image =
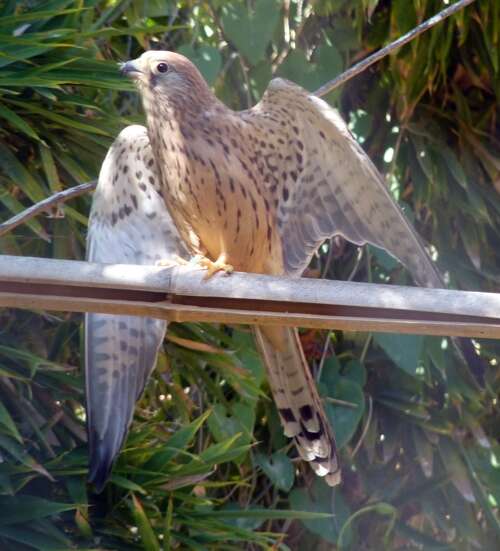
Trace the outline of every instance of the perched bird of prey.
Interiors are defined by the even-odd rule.
[[[387,190],[378,171],[350,133],[337,111],[299,86],[282,79],[272,80],[260,102],[247,111],[233,112],[215,97],[199,72],[187,58],[171,52],[151,51],[123,65],[122,72],[135,80],[143,100],[148,130],[125,130],[106,158],[100,177],[90,227],[90,260],[149,263],[181,253],[181,244],[171,231],[171,218],[188,253],[197,255],[210,274],[218,270],[300,276],[318,247],[330,236],[339,235],[358,245],[369,243],[386,250],[407,267],[418,285],[443,287],[442,280],[419,238]],[[90,315],[87,322],[89,417],[92,453],[91,479],[102,485],[126,433],[135,401],[152,366],[166,326],[162,322],[132,318],[117,322],[111,317]],[[256,327],[256,341],[266,367],[270,385],[286,435],[294,439],[301,457],[333,487],[341,478],[334,438],[295,330],[281,327]],[[153,224],[148,213],[156,213]]]

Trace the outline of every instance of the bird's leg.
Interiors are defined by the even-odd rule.
[[[222,253],[215,262],[205,256],[197,255],[193,260],[193,262],[207,269],[207,273],[204,279],[208,279],[214,275],[217,271],[223,271],[228,274],[234,271],[234,267],[226,262],[226,254]]]

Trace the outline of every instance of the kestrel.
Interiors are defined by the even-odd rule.
[[[259,103],[249,110],[234,112],[218,100],[193,64],[181,55],[163,51],[150,51],[123,65],[122,72],[135,80],[143,100],[148,129],[125,130],[106,158],[100,177],[91,219],[89,261],[150,263],[182,253],[183,244],[191,254],[199,255],[210,273],[219,269],[293,276],[300,276],[318,247],[328,238],[338,234],[358,245],[371,244],[384,249],[407,267],[419,286],[443,287],[443,281],[419,238],[388,191],[378,171],[351,134],[337,111],[299,86],[282,79],[273,79]],[[134,403],[155,363],[155,356],[166,326],[159,321],[89,315],[87,319],[87,372],[91,442],[91,479],[102,486],[130,423]],[[333,487],[341,478],[334,438],[300,344],[297,330],[280,327],[256,327],[256,341],[266,367],[270,385],[286,435],[294,439],[301,457]],[[179,234],[172,232],[172,219]]]

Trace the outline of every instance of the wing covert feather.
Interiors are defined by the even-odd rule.
[[[267,118],[283,118],[283,106],[287,106],[287,125],[281,125],[287,135],[279,143],[283,142],[282,156],[285,161],[281,178],[275,192],[278,203],[278,225],[282,239],[285,272],[289,275],[300,275],[319,246],[330,236],[339,235],[358,245],[368,243],[384,249],[403,263],[410,271],[418,284],[428,286],[443,286],[442,280],[418,236],[387,189],[381,176],[367,155],[353,137],[338,112],[322,100],[309,94],[299,86],[282,79],[274,79],[254,111]],[[290,154],[290,147],[294,148],[294,154]]]
[[[94,262],[110,263],[152,264],[156,261],[186,255],[164,202],[157,189],[159,182],[146,128],[139,126],[129,126],[122,131],[108,152],[101,169],[97,188],[94,195],[89,223],[87,259]],[[157,354],[166,332],[166,321],[134,316],[118,316],[92,313],[85,316],[85,328],[87,411],[90,453],[90,479],[100,491],[108,478],[113,462],[123,443],[133,416],[134,407],[156,362]]]

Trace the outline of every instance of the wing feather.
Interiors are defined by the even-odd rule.
[[[278,223],[283,247],[285,274],[300,275],[319,246],[329,237],[339,235],[358,245],[368,243],[384,249],[403,263],[420,285],[441,287],[443,282],[417,234],[389,192],[376,168],[353,137],[338,112],[322,100],[309,94],[299,86],[282,79],[274,79],[262,99],[255,109],[255,113],[269,118],[283,118],[282,106],[291,106],[287,113],[287,124],[280,127],[287,134],[277,143],[282,143],[281,157],[284,161],[281,173],[285,177],[281,178],[275,192],[277,201]]]
[[[311,95],[304,89],[283,79],[273,79],[260,103],[247,113],[250,118],[260,120],[260,125],[275,136],[273,158],[283,160],[277,171],[282,178],[270,178],[268,184],[274,195],[283,256],[284,273],[288,275],[301,275],[315,252],[326,239],[338,234],[357,245],[370,244],[382,248],[406,266],[417,284],[429,287],[445,287],[443,279],[419,237],[388,190],[379,172],[349,131],[339,113],[320,98]],[[483,386],[485,368],[469,339],[454,340],[458,352],[468,365],[476,381]],[[269,128],[269,121],[275,121],[275,128]]]
[[[123,130],[110,148],[102,166],[89,220],[87,260],[94,262],[109,263],[153,264],[157,261],[182,256],[185,252],[163,200],[158,191],[159,181],[146,128],[139,126],[130,126]],[[167,325],[165,321],[134,316],[118,316],[102,314],[87,314],[85,318],[86,338],[85,345],[86,355],[87,421],[89,435],[90,457],[89,479],[100,490],[108,478],[113,462],[123,443],[133,416],[134,407],[156,362],[157,354],[164,337]]]

